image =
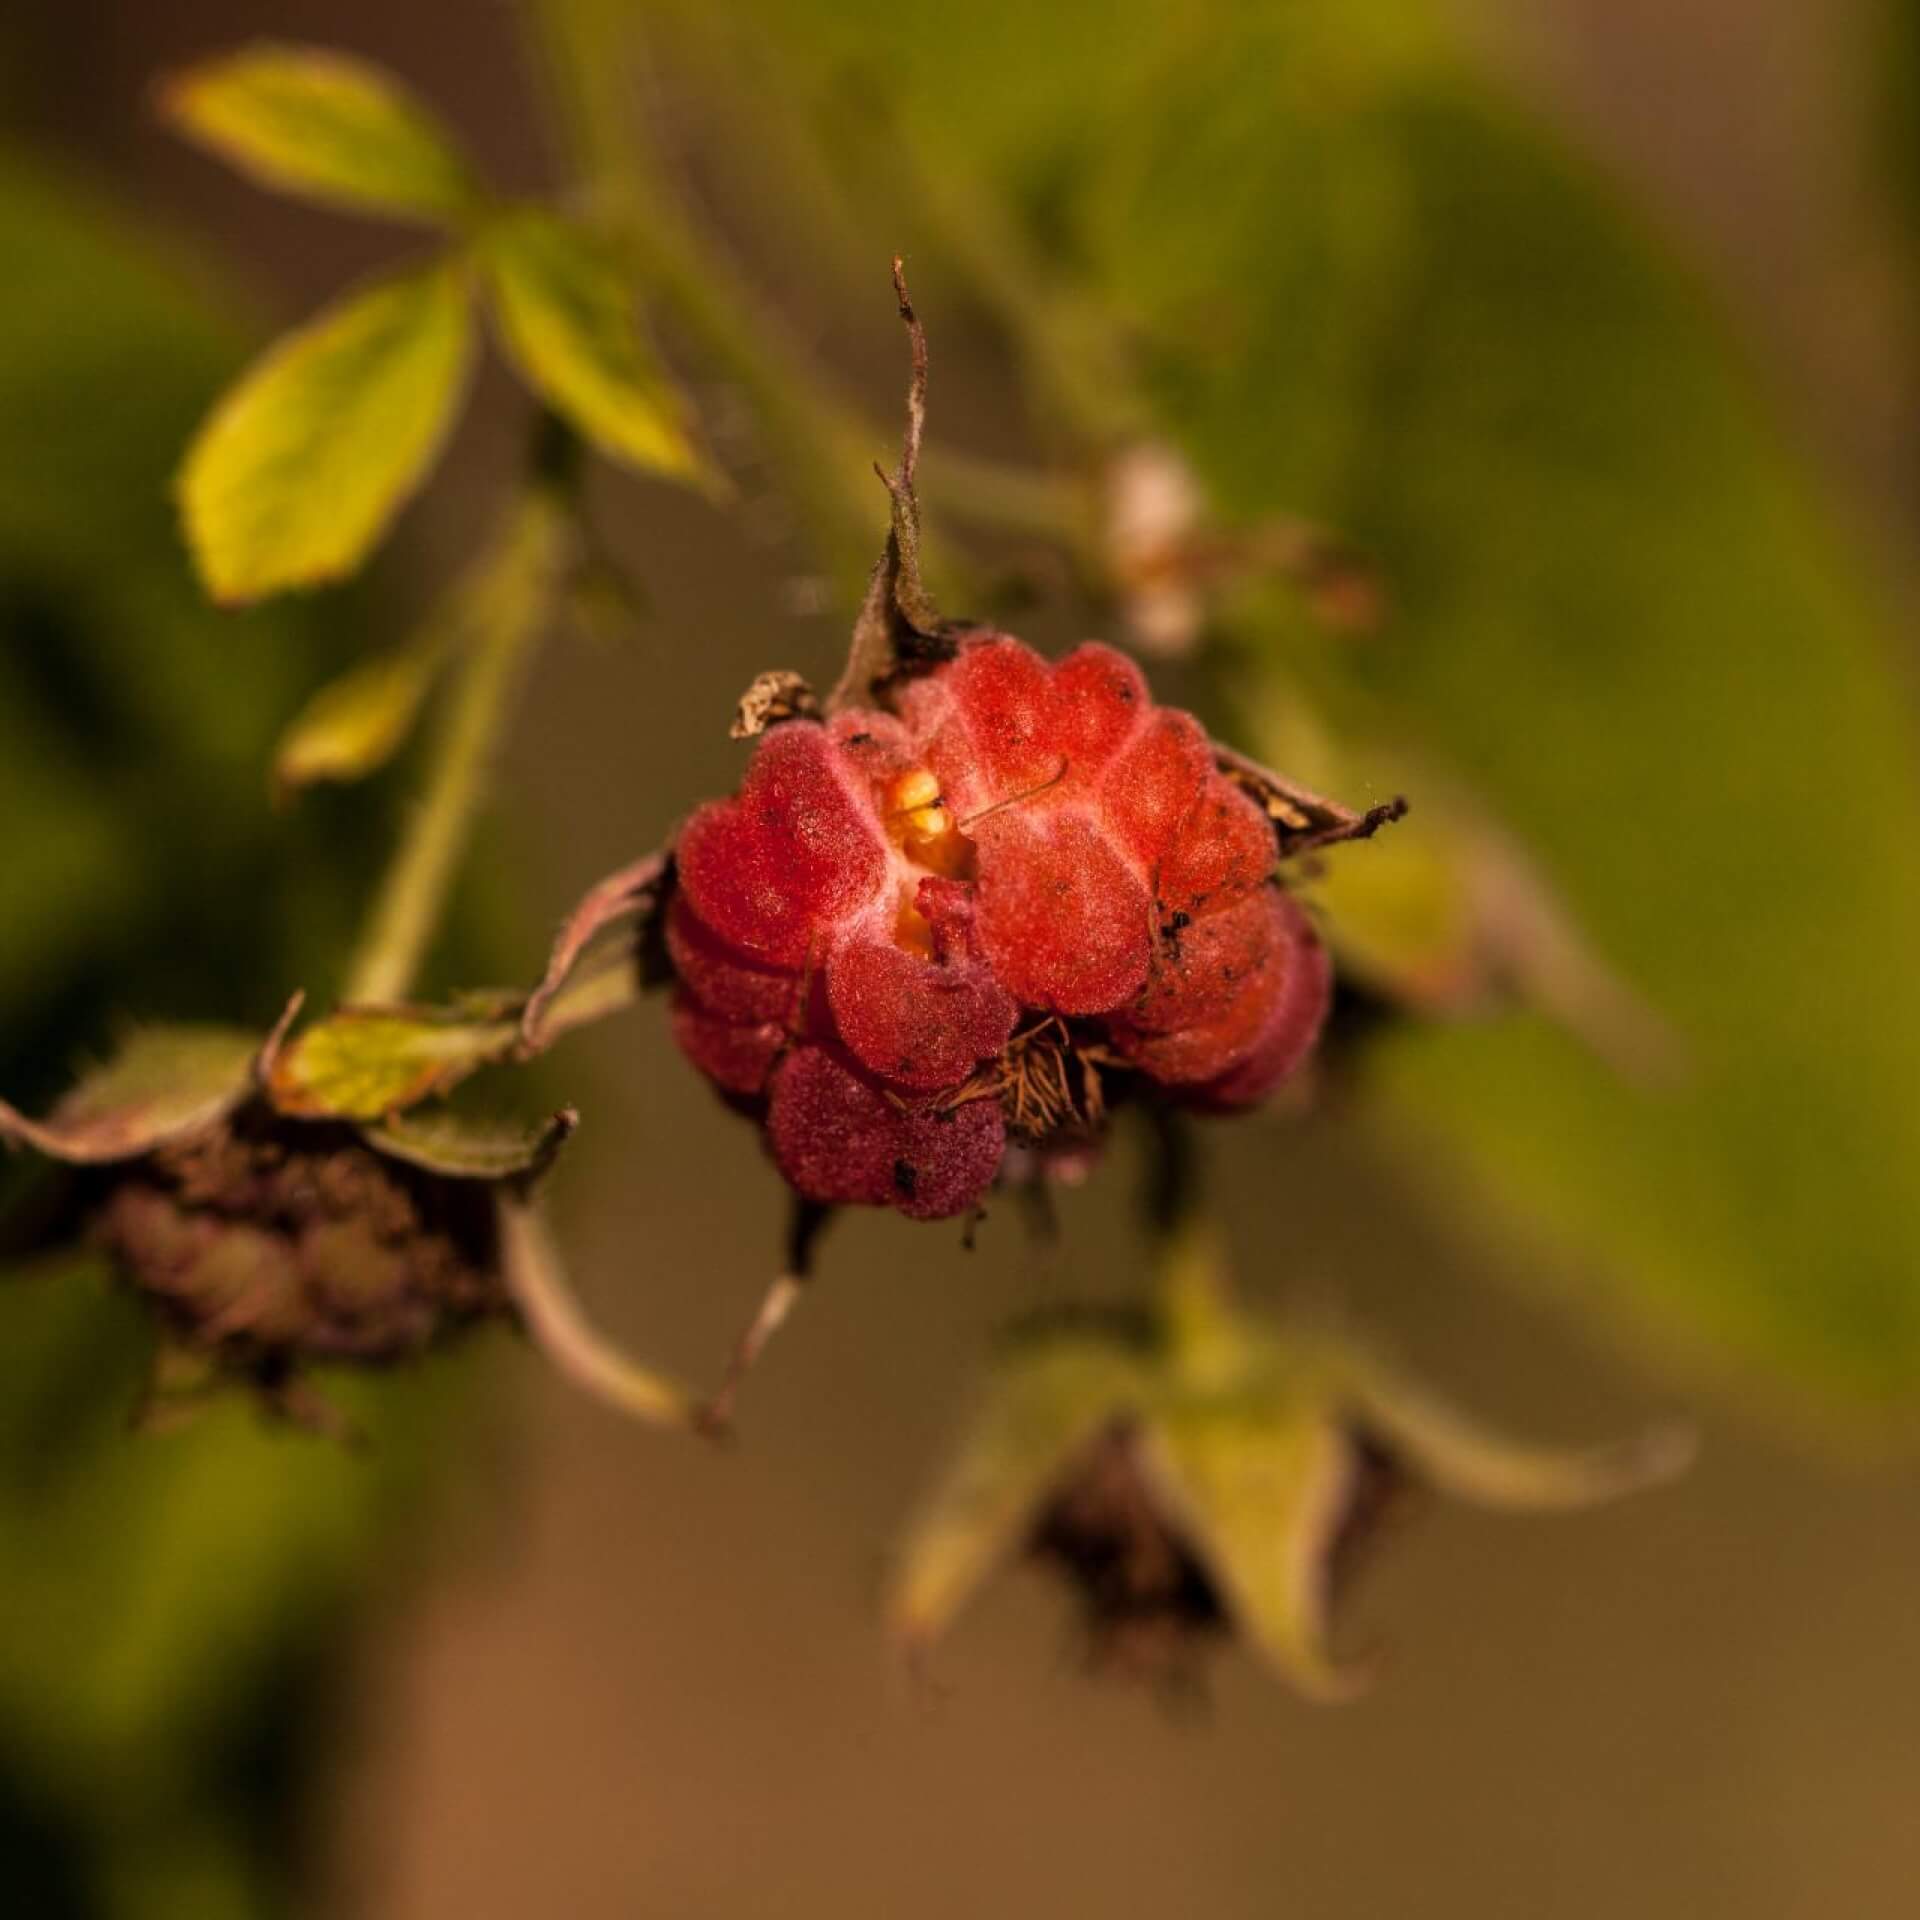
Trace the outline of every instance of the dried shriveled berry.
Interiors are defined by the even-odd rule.
[[[509,1311],[500,1268],[495,1196],[487,1183],[443,1177],[376,1153],[348,1125],[287,1122],[255,1103],[213,1128],[118,1170],[100,1205],[94,1231],[124,1277],[158,1308],[175,1337],[234,1371],[272,1380],[300,1361],[395,1361],[411,1356],[465,1325]]]
[[[968,1211],[994,1180],[1008,1131],[1041,1148],[1063,1129],[1084,1140],[1127,1087],[1208,1109],[1248,1104],[1283,1079],[1310,1049],[1326,1007],[1327,963],[1309,924],[1276,883],[1277,846],[1270,816],[1216,768],[1214,750],[1191,715],[1155,707],[1137,667],[1109,647],[1085,645],[1054,666],[1006,635],[968,636],[947,662],[897,687],[893,711],[846,710],[824,724],[797,718],[764,735],[738,795],[700,809],[681,834],[665,943],[679,982],[673,1022],[683,1050],[727,1098],[763,1116],[774,1155],[791,1183],[810,1200],[888,1205],[924,1218]]]

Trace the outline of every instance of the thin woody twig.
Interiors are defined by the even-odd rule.
[[[922,661],[945,657],[950,624],[940,614],[923,580],[920,514],[915,476],[925,433],[928,383],[927,340],[906,284],[903,259],[896,254],[891,264],[898,311],[910,338],[910,372],[900,459],[891,475],[876,463],[875,471],[888,492],[892,520],[885,549],[873,572],[853,630],[846,666],[827,703],[830,712],[872,699],[873,689],[897,671],[903,659]]]
[[[771,1283],[736,1343],[717,1391],[695,1416],[696,1429],[716,1440],[730,1434],[734,1409],[741,1386],[768,1343],[793,1310],[811,1278],[818,1239],[831,1217],[831,1209],[814,1202],[795,1200],[790,1218],[786,1270]]]

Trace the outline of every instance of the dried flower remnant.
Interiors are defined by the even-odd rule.
[[[485,1322],[522,1322],[563,1368],[645,1417],[685,1424],[692,1402],[670,1383],[609,1357],[577,1326],[552,1336],[561,1286],[532,1215],[531,1189],[576,1124],[569,1110],[532,1129],[478,1123],[428,1096],[518,1037],[518,1025],[430,1010],[347,1010],[287,1041],[297,1002],[268,1040],[223,1029],[141,1029],[110,1064],[80,1082],[43,1123],[0,1103],[0,1135],[74,1168],[63,1220],[108,1255],[116,1275],[146,1303],[161,1337],[155,1379],[197,1372],[200,1384],[245,1384],[274,1410],[322,1427],[336,1424],[307,1377],[315,1365],[399,1365]],[[438,1051],[436,1074],[421,1077],[421,1048]]]
[[[1662,1429],[1626,1446],[1578,1455],[1498,1440],[1360,1352],[1176,1292],[1160,1312],[1079,1317],[1018,1330],[1002,1349],[956,1459],[921,1513],[898,1563],[887,1608],[893,1637],[915,1655],[942,1636],[973,1592],[997,1566],[1020,1558],[1067,1580],[1076,1596],[1095,1666],[1137,1677],[1189,1676],[1204,1648],[1233,1636],[1309,1697],[1338,1700],[1364,1684],[1367,1670],[1335,1653],[1334,1618],[1356,1560],[1401,1489],[1427,1487],[1485,1506],[1523,1511],[1584,1507],[1669,1476],[1689,1457],[1686,1436]]]
[[[489,1181],[449,1176],[379,1154],[346,1124],[286,1121],[256,1102],[201,1135],[160,1146],[119,1172],[101,1196],[92,1231],[124,1278],[155,1308],[169,1338],[214,1360],[223,1372],[277,1390],[305,1363],[403,1361],[485,1319],[507,1317],[512,1310],[501,1272],[495,1195]]]
[[[1266,578],[1288,581],[1311,617],[1328,632],[1349,636],[1369,634],[1383,618],[1382,586],[1356,551],[1332,531],[1294,516],[1276,515],[1234,531],[1213,525],[1198,478],[1183,454],[1163,441],[1144,441],[1125,446],[1110,459],[1102,476],[1099,550],[1109,591],[1130,639],[1142,651],[1158,658],[1183,658],[1198,649],[1225,589]]]
[[[1161,1514],[1137,1454],[1138,1432],[1130,1422],[1119,1422],[1093,1441],[1038,1515],[1025,1549],[1033,1563],[1056,1570],[1078,1597],[1093,1665],[1129,1676],[1180,1672],[1198,1649],[1229,1626],[1220,1596],[1203,1565]]]

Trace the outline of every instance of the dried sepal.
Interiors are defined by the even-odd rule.
[[[1273,1391],[1242,1404],[1169,1403],[1143,1431],[1139,1450],[1140,1470],[1173,1535],[1186,1544],[1203,1569],[1222,1613],[1260,1657],[1310,1698],[1348,1699],[1365,1685],[1365,1667],[1341,1662],[1331,1648],[1331,1573],[1361,1467],[1353,1436],[1308,1401]]]
[[[1024,1551],[1041,1513],[1069,1465],[1111,1426],[1143,1413],[1154,1392],[1149,1329],[1130,1319],[1015,1333],[1005,1342],[981,1391],[958,1450],[922,1507],[898,1555],[886,1609],[891,1633],[908,1651],[925,1648],[944,1634],[967,1600],[992,1572]]]
[[[0,1139],[30,1147],[51,1159],[74,1164],[102,1164],[134,1158],[165,1145],[197,1135],[216,1125],[249,1095],[262,1044],[258,1034],[216,1026],[151,1026],[132,1029],[113,1058],[82,1078],[42,1121],[32,1119],[0,1100]]]
[[[570,913],[553,945],[542,978],[523,1003],[518,1022],[519,1050],[523,1057],[542,1050],[566,1025],[583,1023],[585,1008],[573,1009],[581,1017],[568,1021],[563,998],[596,940],[610,928],[630,920],[637,922],[632,942],[615,957],[613,969],[630,981],[644,961],[654,922],[666,902],[673,867],[669,853],[657,851],[615,872],[596,884]],[[587,979],[605,979],[598,968]],[[598,1010],[598,1002],[589,999],[588,1004]]]
[[[502,1200],[499,1212],[504,1284],[528,1335],[556,1371],[589,1394],[625,1414],[661,1426],[692,1430],[699,1424],[701,1405],[689,1388],[622,1353],[594,1329],[567,1278],[561,1256],[534,1201],[516,1193]]]
[[[1237,751],[1216,743],[1213,756],[1220,771],[1260,806],[1273,827],[1281,859],[1288,859],[1344,842],[1369,839],[1382,828],[1407,816],[1409,802],[1401,795],[1358,812],[1264,766]]]
[[[729,733],[734,741],[756,738],[773,726],[796,720],[818,720],[823,712],[818,696],[803,676],[789,669],[772,669],[759,674],[741,697]]]
[[[909,337],[911,362],[901,454],[892,473],[876,467],[890,501],[890,527],[883,554],[874,568],[853,627],[847,662],[827,701],[827,714],[875,704],[900,672],[951,658],[954,633],[963,625],[941,616],[923,578],[921,520],[916,479],[926,420],[928,361],[926,337],[907,290],[902,258],[894,256],[891,272],[899,313]]]

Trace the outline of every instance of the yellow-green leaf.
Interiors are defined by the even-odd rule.
[[[454,222],[471,214],[482,199],[476,179],[454,142],[431,114],[391,76],[369,64],[317,47],[264,43],[193,66],[165,81],[158,92],[162,111],[174,128],[263,184],[326,202],[393,214]]]
[[[453,262],[440,262],[381,282],[346,298],[272,346],[218,403],[187,452],[178,484],[186,531],[201,576],[216,600],[241,603],[286,588],[316,584],[352,571],[422,479],[446,436],[472,360],[472,327],[464,275]]]
[[[467,1018],[457,1011],[347,1008],[303,1032],[279,1051],[268,1070],[267,1091],[277,1110],[302,1117],[373,1121],[387,1118],[445,1091],[483,1066],[506,1059],[518,1039],[518,1024],[510,1019]]]
[[[273,782],[282,792],[324,781],[352,782],[384,767],[408,737],[445,653],[442,645],[414,644],[360,663],[318,691],[284,732],[275,755]]]
[[[600,451],[643,469],[690,477],[700,473],[702,463],[687,430],[686,404],[639,331],[627,285],[616,264],[595,238],[573,223],[536,209],[520,208],[501,216],[487,229],[481,255],[504,349],[531,387]]]

